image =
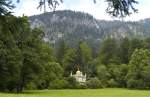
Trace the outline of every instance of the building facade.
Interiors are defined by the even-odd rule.
[[[71,73],[70,76],[75,78],[77,82],[81,83],[79,84],[84,84],[86,81],[86,73],[84,76],[83,74],[79,69],[75,72],[77,73],[73,75],[71,71]]]

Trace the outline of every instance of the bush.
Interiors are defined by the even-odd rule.
[[[103,86],[101,82],[98,78],[94,77],[96,78],[91,78],[87,83],[87,87],[90,88],[95,89],[99,88],[103,88]]]
[[[51,82],[50,83],[48,89],[83,89],[87,88],[86,84],[80,84],[76,82],[75,78],[71,77],[69,77],[65,79],[57,79]]]
[[[137,80],[131,79],[127,81],[127,87],[130,88],[132,88],[143,89],[147,86],[144,86],[144,81],[142,80]]]
[[[108,82],[108,86],[111,87],[117,87],[118,85],[118,84],[114,79],[110,79]]]
[[[62,79],[57,79],[55,80],[50,83],[48,88],[51,89],[62,89],[67,88],[68,84],[68,82],[66,80]]]
[[[108,86],[108,83],[107,83],[111,75],[108,70],[108,69],[105,65],[101,65],[101,64],[97,66],[97,76],[98,78],[101,82],[102,84],[103,82],[103,86],[106,87]]]
[[[25,89],[29,90],[33,90],[37,89],[37,87],[35,83],[33,82],[28,83],[25,87]]]
[[[68,84],[67,88],[69,88],[73,89],[77,88],[77,84],[79,83],[77,83],[75,78],[73,77],[68,77],[67,80]]]
[[[77,89],[87,89],[88,88],[86,84],[80,84],[78,82],[74,88]]]

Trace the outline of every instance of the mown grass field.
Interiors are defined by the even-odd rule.
[[[21,94],[17,94],[5,93],[0,93],[0,97],[150,97],[150,91],[146,90],[135,90],[119,89],[115,89],[117,88],[113,89],[112,88],[110,89],[94,89],[78,90],[43,90],[31,91],[27,91]]]

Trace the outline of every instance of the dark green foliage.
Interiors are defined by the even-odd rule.
[[[76,88],[76,87],[78,83],[77,83],[75,78],[73,77],[69,77],[65,80],[67,80],[69,85],[68,84],[68,88],[73,88],[71,89],[75,88]]]
[[[77,64],[79,64],[80,68],[83,72],[88,74],[89,75],[90,74],[90,70],[87,69],[90,67],[90,63],[92,60],[92,52],[91,48],[87,45],[88,44],[84,42],[80,42],[78,47],[77,50],[76,55],[77,53]]]
[[[40,1],[39,4],[38,8],[42,9],[43,5],[44,7],[44,12],[46,12],[46,4],[48,1],[48,7],[54,11],[55,11],[56,7],[61,3],[63,3],[63,0],[38,0]]]
[[[28,90],[36,90],[37,88],[37,87],[36,83],[32,82],[30,82],[26,84],[25,88]]]
[[[67,81],[68,80],[61,79],[57,79],[53,81],[49,84],[49,89],[63,89],[68,88],[68,84],[69,85]]]
[[[136,38],[132,38],[134,39],[131,39],[129,47],[129,52],[128,50],[129,54],[128,57],[129,55],[129,61],[131,57],[131,56],[135,49],[145,48],[144,47],[143,40]]]
[[[21,30],[20,33],[21,39],[20,39],[18,44],[17,44],[20,49],[22,53],[23,58],[22,63],[23,63],[21,67],[21,71],[19,85],[19,90],[17,91],[22,91],[22,90],[25,85],[26,84],[32,80],[33,76],[34,76],[41,72],[42,68],[42,65],[44,64],[41,63],[42,61],[40,57],[39,49],[40,51],[41,47],[40,47],[42,43],[43,34],[41,30],[37,29],[30,30],[29,24],[27,20],[26,22],[27,19],[22,19],[22,23],[21,21],[19,22],[23,24],[21,25],[20,25],[22,29],[23,32],[21,34]]]
[[[101,65],[99,65],[98,63],[98,66],[96,68],[96,73],[98,74],[96,74],[99,79],[102,83],[104,87],[107,87],[108,83],[108,79],[109,80],[111,75],[110,74],[107,67],[104,65],[99,64]]]
[[[17,82],[19,79],[20,72],[20,68],[22,64],[22,55],[20,49],[17,47],[16,42],[14,38],[12,33],[10,32],[8,28],[9,25],[9,21],[8,23],[7,21],[8,25],[6,23],[4,19],[3,21],[1,17],[0,19],[1,23],[0,26],[1,30],[0,28],[0,80],[1,78],[0,83],[0,90],[7,91],[7,90],[11,91],[16,90],[17,86],[18,86],[18,82]],[[3,17],[3,18],[7,19],[4,17]]]
[[[77,68],[76,65],[77,64],[76,62],[77,56],[76,49],[72,48],[69,48],[66,52],[64,56],[62,64],[63,64],[63,66],[65,73],[64,71],[64,76],[68,77],[70,74],[72,70],[74,73]]]
[[[108,6],[106,11],[111,15],[117,17],[124,17],[128,15],[132,14],[132,10],[134,12],[136,12],[139,10],[135,9],[134,4],[138,4],[139,3],[135,0],[106,0],[107,3],[108,1]]]
[[[113,87],[118,87],[118,83],[114,80],[116,79],[113,79],[113,78],[109,80],[108,83],[108,87],[115,88]]]
[[[100,50],[99,57],[98,59],[99,63],[107,65],[113,63],[114,64],[118,64],[119,63],[119,59],[117,55],[117,51],[118,49],[117,44],[115,39],[108,39],[104,41],[102,46]]]
[[[109,68],[110,80],[108,81],[108,85],[111,87],[126,87],[126,77],[128,70],[128,65],[124,64],[120,64],[122,65],[110,65]]]
[[[48,62],[50,63],[46,64],[45,68],[44,75],[43,74],[44,80],[45,82],[42,83],[46,86],[43,88],[48,88],[50,84],[51,86],[52,84],[53,83],[50,83],[54,81],[54,84],[56,80],[56,84],[57,83],[57,79],[58,79],[62,78],[63,72],[63,70],[59,63],[53,62]]]
[[[126,64],[130,63],[129,62],[129,52],[130,40],[127,38],[125,38],[122,40],[121,41],[118,53],[119,58],[121,63]]]
[[[30,82],[33,82],[33,86],[35,84],[38,90],[39,89],[47,89],[49,86],[50,82],[51,82],[57,79],[57,78],[61,78],[63,74],[63,71],[60,65],[58,64],[60,63],[56,63],[55,60],[54,56],[53,55],[53,51],[49,44],[46,43],[42,45],[41,51],[39,51],[40,55],[40,59],[42,60],[39,60],[42,65],[41,69],[42,69],[38,75],[34,76],[34,79]],[[29,87],[30,83],[29,82],[29,85],[27,84]]]
[[[144,47],[145,49],[149,49],[150,51],[150,36],[148,39],[147,37],[144,41]]]
[[[129,70],[127,76],[127,86],[130,88],[137,88],[141,89],[146,88],[150,88],[150,51],[148,50],[141,49],[137,49],[133,52],[129,65]]]
[[[8,10],[12,10],[14,7],[13,3],[12,5],[12,0],[0,0],[0,16],[5,15],[7,15],[11,12]]]
[[[52,61],[54,61],[54,59],[51,48],[49,47],[50,45],[44,42],[43,39],[44,34],[41,30],[36,28],[34,29],[30,29],[30,26],[27,17],[19,17],[19,18],[12,16],[6,16],[4,20],[0,20],[5,24],[0,24],[0,35],[1,33],[0,40],[0,66],[0,76],[2,80],[0,81],[1,90],[5,91],[9,90],[10,91],[16,91],[20,92],[22,91],[24,87],[31,87],[35,84],[34,88],[35,87],[37,87],[37,83],[36,83],[35,79],[37,79],[41,76],[41,72],[43,75],[43,71],[46,65],[47,64]]]
[[[62,65],[62,62],[66,52],[67,52],[68,47],[66,43],[62,40],[61,42],[60,40],[59,46],[56,51],[56,57],[58,62]]]
[[[103,85],[99,79],[95,77],[96,78],[91,78],[87,83],[87,87],[92,89],[103,88]]]
[[[13,38],[12,37],[11,33],[7,32],[1,31],[0,32],[1,36],[0,37],[0,80],[1,78],[0,83],[0,90],[7,90],[7,89],[11,91],[15,89],[16,88],[18,84],[17,82],[19,79],[20,72],[20,68],[22,64],[22,58],[21,53],[17,46],[16,47],[15,42]],[[4,36],[3,32],[6,34]],[[4,40],[3,36],[4,37],[6,38]]]

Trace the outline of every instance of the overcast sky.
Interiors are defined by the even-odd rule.
[[[105,10],[107,7],[107,3],[103,1],[106,1],[104,0],[98,0],[100,1],[95,4],[94,4],[92,0],[64,0],[64,3],[58,6],[57,10],[72,10],[84,12],[88,13],[94,16],[95,18],[99,19],[112,20],[116,18],[113,18],[107,14],[106,14]],[[16,8],[12,11],[14,11],[14,15],[18,16],[22,16],[24,14],[28,16],[39,14],[43,13],[43,11],[39,11],[41,10],[37,9],[38,3],[39,0],[21,0],[21,2],[17,4],[16,3]],[[138,8],[139,12],[135,14],[133,14],[129,17],[125,18],[125,20],[129,20],[134,21],[141,19],[148,18],[150,18],[150,0],[138,0],[140,4],[136,5],[136,8]],[[18,0],[12,0],[15,2]],[[50,11],[48,8],[47,11]]]

